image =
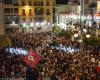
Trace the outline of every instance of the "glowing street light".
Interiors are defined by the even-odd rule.
[[[12,24],[15,25],[15,21],[13,21]]]
[[[48,24],[49,25],[50,25],[49,21]]]
[[[46,24],[48,22],[45,21],[42,23]]]
[[[23,27],[27,26],[26,25],[26,23],[23,23]]]
[[[54,24],[51,25],[54,26]]]
[[[45,23],[41,22],[41,26],[45,25],[43,24]]]
[[[87,29],[83,29],[83,32],[87,33]]]
[[[80,43],[84,41],[82,40],[81,38],[79,41]]]
[[[40,23],[38,22],[36,22],[36,26],[39,26]]]
[[[78,36],[78,34],[74,34],[74,37],[77,38]]]
[[[90,35],[88,34],[85,36],[88,38],[90,38]]]
[[[30,22],[30,26],[33,26],[35,24],[31,23]]]

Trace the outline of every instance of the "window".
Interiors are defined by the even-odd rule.
[[[32,6],[32,2],[30,0],[29,2],[29,6]]]
[[[10,13],[10,8],[5,8],[5,13]]]
[[[25,6],[25,2],[23,0],[22,2],[22,6]]]
[[[13,4],[13,0],[4,0],[4,4]]]
[[[47,2],[47,6],[49,6],[50,5],[48,1]]]
[[[43,22],[44,20],[44,18],[42,17],[34,17],[34,21],[37,22]]]
[[[36,8],[35,9],[35,15],[43,15],[43,8],[38,8],[40,7]]]
[[[40,6],[43,6],[43,2],[40,2]]]
[[[18,8],[14,8],[14,13],[18,13]]]
[[[13,13],[13,8],[5,8],[5,13]]]
[[[25,15],[25,9],[22,9],[22,15],[26,16]]]
[[[25,18],[22,18],[23,24],[25,22]]]
[[[34,2],[34,6],[36,6],[36,2]]]
[[[40,6],[40,2],[38,0],[36,5],[39,6]]]
[[[55,12],[55,8],[53,8],[53,15]]]
[[[32,16],[32,11],[33,10],[29,9],[29,16]]]
[[[14,6],[18,6],[18,0],[13,0],[13,4]]]
[[[5,16],[5,24],[12,24],[13,20],[17,25],[18,23],[19,17],[17,16]]]
[[[46,14],[46,15],[50,15],[50,13],[49,9],[47,9]]]
[[[30,18],[30,23],[32,23],[32,18]]]
[[[53,6],[55,6],[55,2],[53,2]]]
[[[13,8],[10,8],[10,13],[13,13]]]

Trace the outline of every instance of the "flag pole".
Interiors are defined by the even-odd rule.
[[[25,66],[25,80],[26,80],[27,72],[26,73],[27,69]]]

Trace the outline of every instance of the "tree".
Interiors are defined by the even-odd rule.
[[[0,36],[0,48],[6,47],[11,44],[11,43],[10,39],[6,36]]]

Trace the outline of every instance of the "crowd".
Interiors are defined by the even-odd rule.
[[[11,38],[12,44],[8,47],[23,48],[27,50],[33,49],[35,52],[39,53],[42,58],[42,59],[39,63],[35,69],[30,69],[28,65],[21,59],[20,55],[12,54],[9,52],[7,52],[6,53],[5,48],[0,50],[0,77],[16,77],[14,78],[29,76],[30,78],[34,78],[33,77],[35,78],[30,80],[45,80],[45,77],[49,76],[50,80],[100,80],[100,74],[98,71],[97,73],[96,67],[99,66],[100,58],[100,50],[96,51],[96,46],[92,46],[81,43],[77,41],[78,40],[73,41],[70,39],[64,36],[56,35],[52,33],[48,32],[43,32],[41,33],[30,33],[26,34],[18,33],[14,33],[10,35],[9,36],[10,40]],[[56,46],[60,45],[60,44],[67,47],[67,46],[71,46],[75,48],[79,48],[80,49],[78,52],[68,53],[61,50],[54,49],[50,46]],[[27,67],[27,72],[26,70]]]

